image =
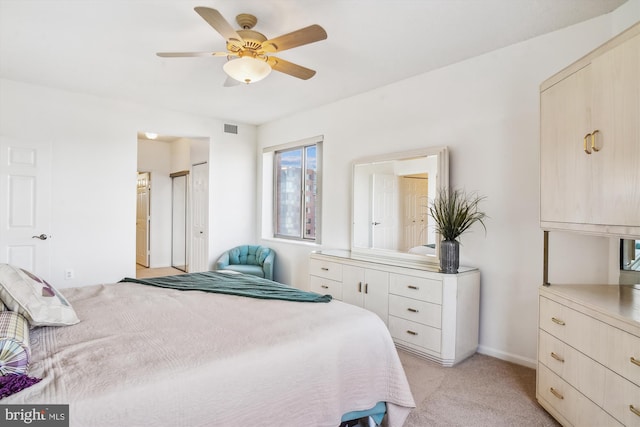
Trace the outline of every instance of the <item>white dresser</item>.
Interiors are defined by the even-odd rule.
[[[611,285],[550,285],[539,289],[539,332],[537,386],[537,400],[564,426],[640,426],[640,285],[621,286]]]
[[[395,343],[398,347],[450,367],[475,353],[478,345],[480,273],[477,269],[461,267],[458,274],[443,274],[438,272],[438,267],[422,263],[415,263],[384,258],[364,257],[345,251],[312,252],[309,259],[310,290],[322,294],[330,294],[336,299],[365,308],[377,314],[388,327]]]

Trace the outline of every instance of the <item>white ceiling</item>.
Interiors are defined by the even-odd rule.
[[[238,123],[259,124],[351,96],[586,20],[612,11],[626,0],[199,0],[0,0],[0,77],[19,81],[147,104],[214,117]],[[225,40],[194,11],[195,5],[217,8],[236,29],[235,16],[240,13],[252,13],[259,19],[255,29],[271,38],[314,24],[320,24],[328,33],[328,39],[282,52],[278,57],[317,70],[316,76],[306,82],[275,71],[263,81],[250,85],[224,87],[223,57],[159,58],[154,54],[159,51],[220,51],[225,49]]]

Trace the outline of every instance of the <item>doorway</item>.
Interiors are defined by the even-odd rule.
[[[160,134],[151,139],[142,132],[138,132],[138,152],[137,167],[138,171],[149,172],[148,253],[148,269],[183,273],[187,270],[192,272],[209,270],[208,250],[209,246],[208,226],[209,183],[209,138],[168,136]],[[141,269],[147,268],[136,261],[136,265]],[[154,272],[136,271],[142,275]],[[187,228],[182,234],[177,230],[184,230],[183,225]],[[181,196],[185,203],[178,203]],[[179,204],[183,207],[177,211]],[[171,266],[178,266],[178,270]],[[182,172],[184,176],[179,178]]]

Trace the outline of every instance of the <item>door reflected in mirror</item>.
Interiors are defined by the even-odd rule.
[[[353,163],[352,251],[412,258],[430,256],[433,263],[437,260],[438,237],[428,209],[439,189],[448,186],[448,153],[445,146],[417,151],[398,153],[359,160]]]
[[[620,239],[620,275],[619,284],[640,284],[640,240],[628,239]]]

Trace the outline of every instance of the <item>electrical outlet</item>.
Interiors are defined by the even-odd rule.
[[[74,277],[74,270],[72,269],[65,269],[64,274],[64,278],[67,280],[73,279]]]

